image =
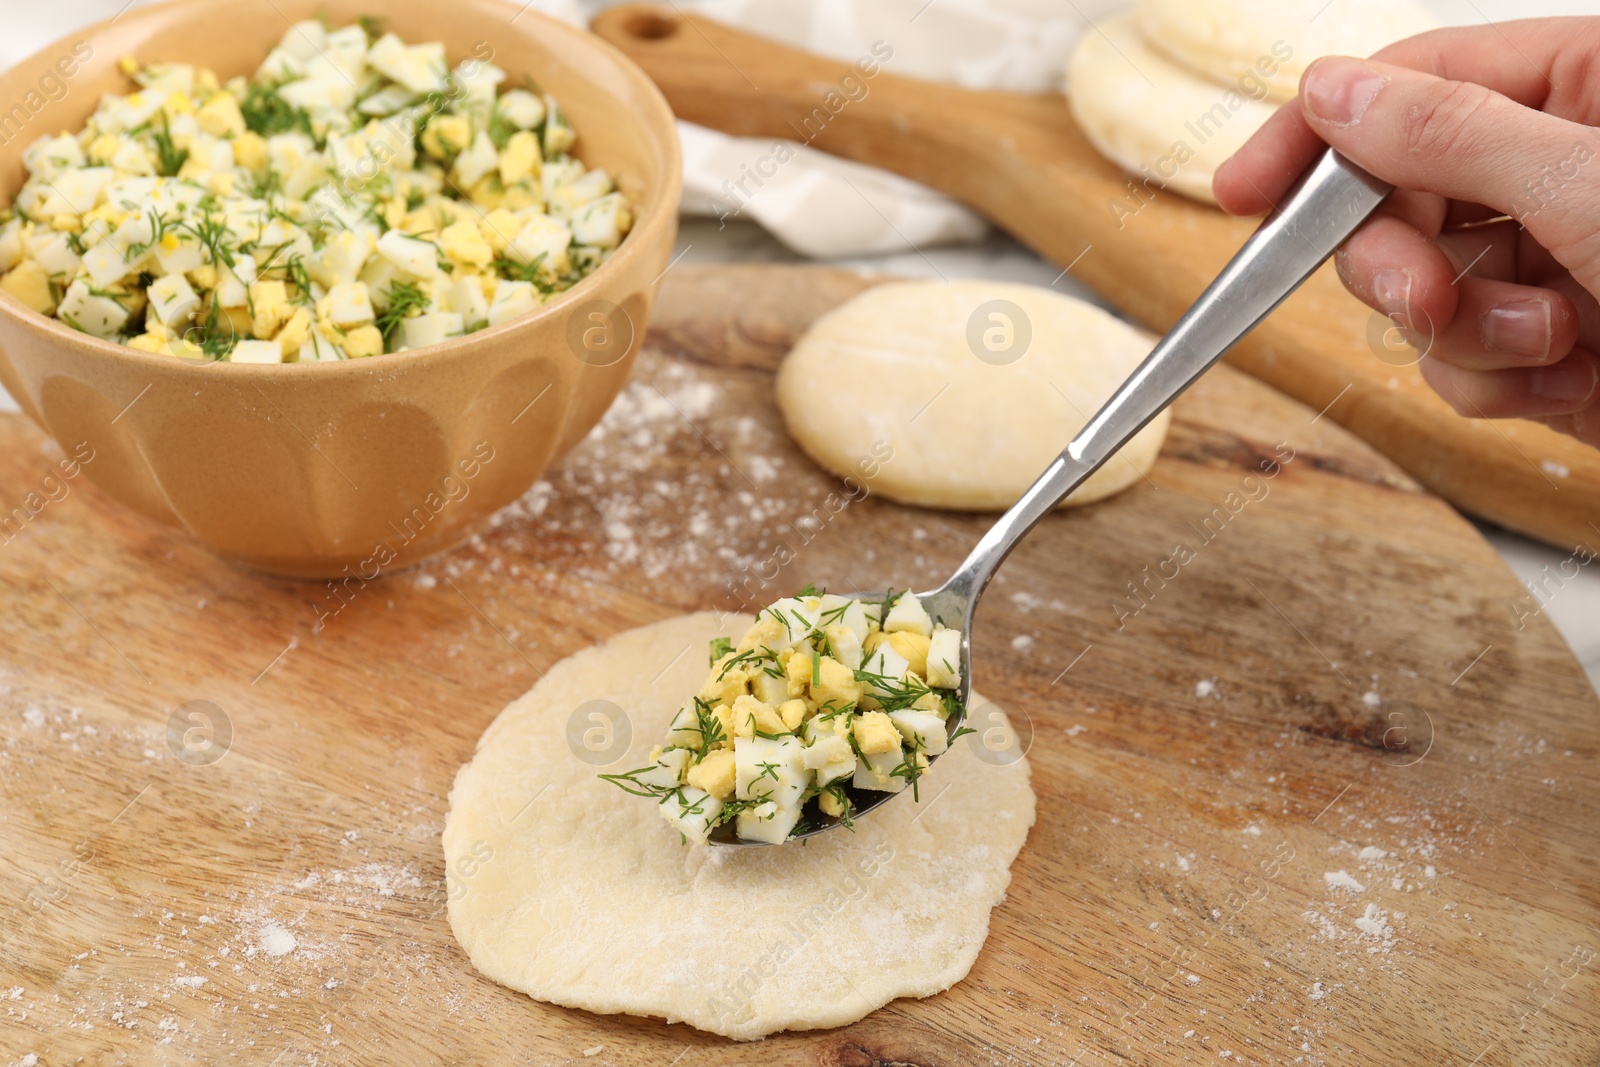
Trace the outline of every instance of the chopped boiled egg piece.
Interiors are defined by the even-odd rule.
[[[904,631],[926,636],[932,635],[933,623],[920,601],[914,594],[907,592],[898,597],[892,605],[888,614],[882,621],[882,629],[888,633]]]
[[[524,281],[514,281],[499,279],[496,284],[494,295],[488,310],[488,325],[496,326],[521,316],[536,309],[539,305],[538,293],[532,283]]]
[[[147,313],[168,330],[182,332],[199,306],[199,298],[185,277],[180,274],[169,274],[156,279],[148,288],[149,308]]]
[[[955,689],[961,687],[961,631],[940,627],[933,632],[926,658],[927,671],[926,680],[931,687]]]
[[[236,341],[230,355],[231,362],[240,363],[276,364],[284,362],[283,348],[276,342],[251,339]]]
[[[439,249],[432,242],[408,235],[397,230],[389,230],[377,241],[376,252],[402,271],[418,278],[430,278],[439,274]]]
[[[453,312],[432,312],[405,319],[402,325],[402,348],[415,349],[441,343],[464,333],[463,315]]]
[[[722,803],[704,791],[690,786],[682,786],[667,793],[657,806],[661,816],[681,832],[690,840],[703,843],[708,835],[723,807]]]
[[[56,315],[74,327],[99,338],[108,339],[117,335],[127,323],[129,312],[117,299],[99,290],[91,291],[89,284],[82,278],[71,283],[61,301]]]

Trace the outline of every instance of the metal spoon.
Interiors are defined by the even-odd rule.
[[[1300,286],[1393,190],[1329,148],[1303,176],[1218,276],[1129,378],[1012,507],[986,533],[954,574],[934,591],[916,594],[931,617],[961,621],[961,705],[970,700],[972,671],[970,637],[977,603],[994,573],[1020,539],[1279,304]],[[900,794],[854,789],[853,820]],[[737,838],[732,823],[716,827],[709,839],[719,845],[763,845]],[[788,841],[814,836],[840,825],[836,819],[791,836]],[[962,714],[951,715],[946,727],[951,735],[961,726]],[[884,594],[861,594],[857,599],[881,600]]]

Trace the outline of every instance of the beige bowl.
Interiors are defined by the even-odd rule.
[[[636,209],[637,221],[611,262],[531,315],[433,348],[332,364],[266,366],[198,363],[133,350],[81,334],[0,292],[0,382],[68,454],[92,455],[83,473],[110,496],[154,519],[182,526],[208,548],[239,563],[280,574],[315,577],[376,571],[412,563],[459,543],[488,515],[521,495],[554,459],[578,442],[609,406],[631,369],[674,239],[682,171],[673,115],[654,84],[624,55],[592,35],[502,0],[372,2],[368,0],[179,0],[131,11],[54,43],[0,77],[0,120],[0,196],[14,197],[26,177],[20,155],[37,136],[80,129],[104,92],[129,92],[118,58],[194,63],[228,76],[252,73],[292,22],[324,12],[334,26],[376,11],[404,40],[444,42],[453,63],[486,45],[513,82],[527,74],[561,102],[579,136],[576,152],[591,166],[604,166]]]

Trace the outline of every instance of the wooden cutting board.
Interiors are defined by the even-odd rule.
[[[673,268],[638,373],[600,429],[491,529],[454,554],[350,590],[342,607],[324,584],[268,578],[221,563],[172,530],[117,507],[80,480],[46,482],[56,451],[20,416],[0,419],[0,503],[52,485],[55,496],[0,552],[0,790],[1,1062],[172,1063],[737,1064],[1216,1063],[1496,1065],[1593,1063],[1600,1052],[1600,895],[1592,833],[1600,821],[1600,707],[1572,656],[1542,616],[1516,621],[1517,582],[1465,521],[1337,424],[1222,366],[1180,401],[1166,450],[1148,480],[1109,502],[1046,519],[996,578],[976,630],[977,684],[1026,726],[1040,813],[971,975],[942,996],[894,1003],[853,1026],[742,1046],[680,1026],[544,1006],[478,977],[451,938],[439,840],[451,778],[497,712],[559,659],[623,629],[698,608],[738,606],[729,585],[763,572],[782,546],[797,554],[779,582],[869,587],[921,585],[959,562],[988,520],[863,499],[835,513],[823,503],[839,487],[789,444],[772,401],[772,373],[797,330],[871,282],[818,268]],[[1125,583],[1145,582],[1181,541],[1197,553],[1135,613]],[[1290,450],[1276,477],[1260,479],[1259,462]],[[1216,508],[1222,517],[1208,545],[1197,531]]]
[[[1077,129],[1062,95],[980,92],[896,76],[892,55],[868,78],[849,64],[812,56],[665,5],[638,4],[609,8],[592,27],[645,68],[682,119],[740,135],[790,140],[906,175],[962,200],[1145,326],[1162,333],[1191,305],[1256,225],[1130,178],[1100,156]],[[1388,322],[1346,294],[1329,265],[1230,353],[1231,363],[1347,427],[1425,485],[1468,512],[1566,549],[1600,538],[1600,452],[1531,422],[1458,417],[1422,380],[1410,348],[1391,351],[1385,342]],[[781,171],[769,152],[732,200],[748,200]],[[903,41],[879,42],[891,51]]]

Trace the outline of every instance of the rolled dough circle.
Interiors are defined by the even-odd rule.
[[[1216,171],[1271,115],[1275,106],[1197,75],[1150,46],[1136,27],[1132,15],[1124,14],[1102,20],[1098,32],[1084,33],[1069,61],[1065,89],[1072,115],[1096,150],[1134,177],[1139,187],[1111,205],[1122,223],[1166,187],[1198,201],[1215,204],[1211,183]]]
[[[902,503],[964,510],[1003,510],[1015,502],[1150,351],[1151,337],[1093,305],[1037,286],[988,282],[917,281],[877,285],[818,319],[788,353],[777,378],[777,399],[792,437],[822,467]],[[1142,479],[1153,466],[1170,422],[1164,411],[1066,501],[1083,505],[1109,496]]]
[[[978,760],[968,736],[937,761],[920,782],[921,802],[903,796],[864,817],[852,831],[836,830],[799,845],[718,848],[684,845],[647,799],[629,795],[595,775],[640,766],[682,702],[703,680],[708,640],[741,634],[752,620],[701,612],[631,630],[561,661],[489,726],[452,788],[443,839],[451,928],[480,973],[537,999],[596,1012],[655,1016],[747,1041],[779,1030],[833,1027],[854,1021],[897,997],[937,994],[965,976],[986,939],[990,910],[1004,898],[1010,867],[1033,821],[1035,806],[1026,759],[1002,765]],[[634,743],[610,768],[598,768],[569,749],[566,725],[573,709],[595,700],[610,701],[628,714]]]
[[[1238,86],[1247,94],[1256,83],[1266,85],[1269,99],[1280,103],[1296,96],[1301,75],[1315,58],[1328,55],[1368,56],[1394,41],[1437,27],[1437,23],[1424,9],[1404,0],[1262,0],[1139,0],[1135,9],[1139,29],[1150,44],[1193,71],[1228,86]]]

